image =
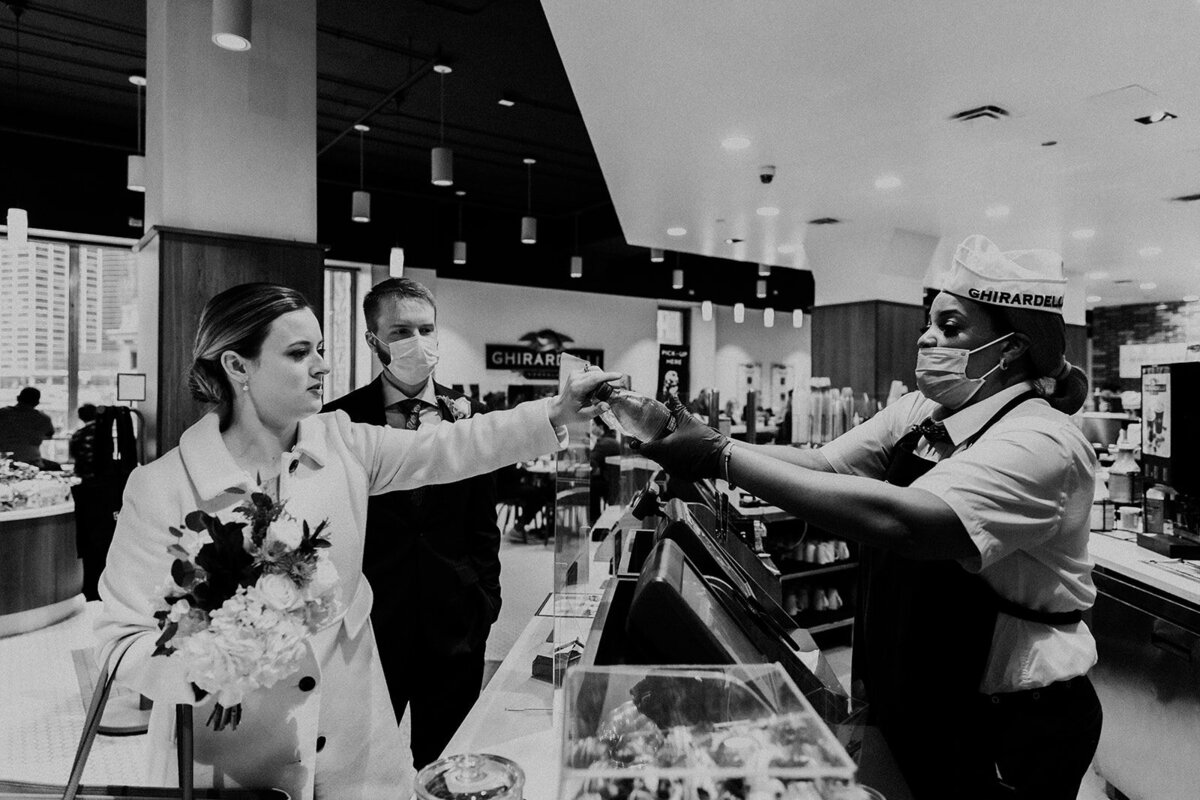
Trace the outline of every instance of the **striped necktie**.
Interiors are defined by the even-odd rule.
[[[928,442],[950,441],[950,437],[944,425],[940,422],[934,421],[931,417],[914,426]]]
[[[405,414],[406,420],[405,428],[409,430],[417,430],[420,422],[420,412],[423,404],[421,400],[416,398],[411,398],[401,401],[397,404],[402,412]]]

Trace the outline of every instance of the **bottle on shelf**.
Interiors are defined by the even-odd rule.
[[[1117,457],[1109,469],[1108,491],[1112,502],[1118,504],[1131,504],[1140,503],[1142,499],[1141,474],[1140,468],[1134,456],[1135,445],[1126,437],[1126,432],[1122,429],[1117,442]]]
[[[591,394],[592,402],[606,402],[623,433],[645,442],[654,441],[665,436],[673,430],[676,424],[673,416],[667,407],[653,398],[624,388],[605,383],[597,387]]]

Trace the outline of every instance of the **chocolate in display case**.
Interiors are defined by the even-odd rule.
[[[775,664],[742,664],[719,667],[669,667],[653,666],[577,667],[568,673],[565,686],[564,732],[559,789],[559,800],[765,800],[769,798],[843,800],[869,796],[855,782],[856,764],[784,670]]]

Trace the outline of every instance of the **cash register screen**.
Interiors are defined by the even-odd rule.
[[[675,542],[665,539],[658,543],[647,558],[633,596],[626,626],[627,657],[632,663],[699,664],[763,663],[767,660],[721,603],[709,583],[695,568]]]

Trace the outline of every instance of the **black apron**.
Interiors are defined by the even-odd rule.
[[[870,722],[879,726],[917,800],[940,797],[987,797],[995,781],[995,768],[981,731],[978,709],[979,687],[986,666],[998,612],[1058,626],[1080,621],[1082,612],[1049,613],[1027,609],[999,597],[983,579],[950,560],[913,560],[875,548],[863,546],[853,652],[853,672],[867,705]],[[938,463],[915,456],[913,450],[922,433],[914,429],[898,441],[885,480],[905,488]],[[970,445],[1004,415],[1036,394],[1030,391],[1010,401],[962,446]]]

